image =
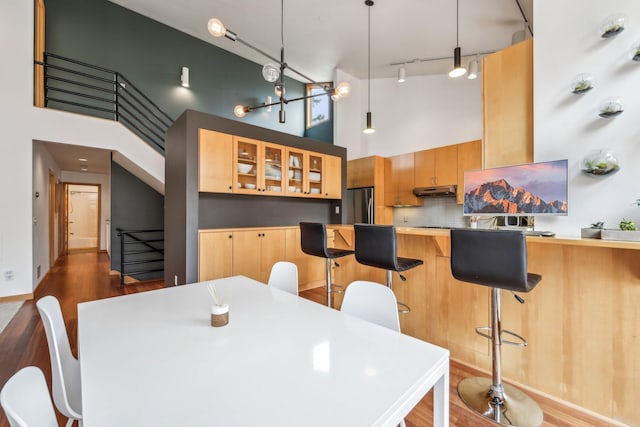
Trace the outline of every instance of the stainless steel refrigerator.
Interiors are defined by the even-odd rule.
[[[348,224],[363,223],[374,224],[374,187],[364,187],[366,188],[347,189],[347,194],[345,206],[347,221]]]

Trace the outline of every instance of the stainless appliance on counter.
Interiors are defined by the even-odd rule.
[[[343,206],[346,212],[347,223],[350,224],[361,223],[374,224],[374,187],[365,187],[363,188],[359,188],[347,189],[346,200]]]

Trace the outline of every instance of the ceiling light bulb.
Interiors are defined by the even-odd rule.
[[[263,76],[266,81],[272,83],[277,81],[280,75],[280,71],[278,67],[275,65],[271,63],[267,63],[267,64],[263,66],[262,73]]]
[[[235,106],[233,111],[235,116],[241,118],[246,116],[247,110],[243,105],[240,104]]]
[[[276,84],[274,90],[277,97],[280,98],[284,96],[286,92],[286,90],[284,86],[284,82],[279,82],[281,83]]]
[[[403,65],[403,67],[400,67],[398,71],[398,82],[401,83],[405,82],[406,80],[406,69]]]
[[[226,28],[224,26],[221,21],[216,18],[213,18],[208,21],[207,27],[209,32],[212,36],[217,37],[225,36],[226,32]]]
[[[336,92],[339,97],[344,97],[349,95],[351,91],[351,85],[347,82],[342,82],[336,87]]]

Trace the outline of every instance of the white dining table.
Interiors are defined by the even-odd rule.
[[[396,426],[430,390],[434,391],[434,426],[449,426],[449,351],[445,349],[390,330],[268,286],[243,276],[236,276],[208,282],[196,283],[78,304],[78,347],[81,370],[83,427],[146,426],[323,426]],[[206,283],[214,283],[220,299],[229,305],[229,323],[222,327],[211,327],[210,319],[212,301]]]

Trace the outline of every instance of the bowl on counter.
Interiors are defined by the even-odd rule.
[[[251,189],[255,189],[256,187],[256,185],[252,183],[246,183],[245,185],[244,183],[244,188]]]
[[[238,163],[238,172],[241,173],[246,174],[250,172],[252,170],[253,166],[252,164]]]

